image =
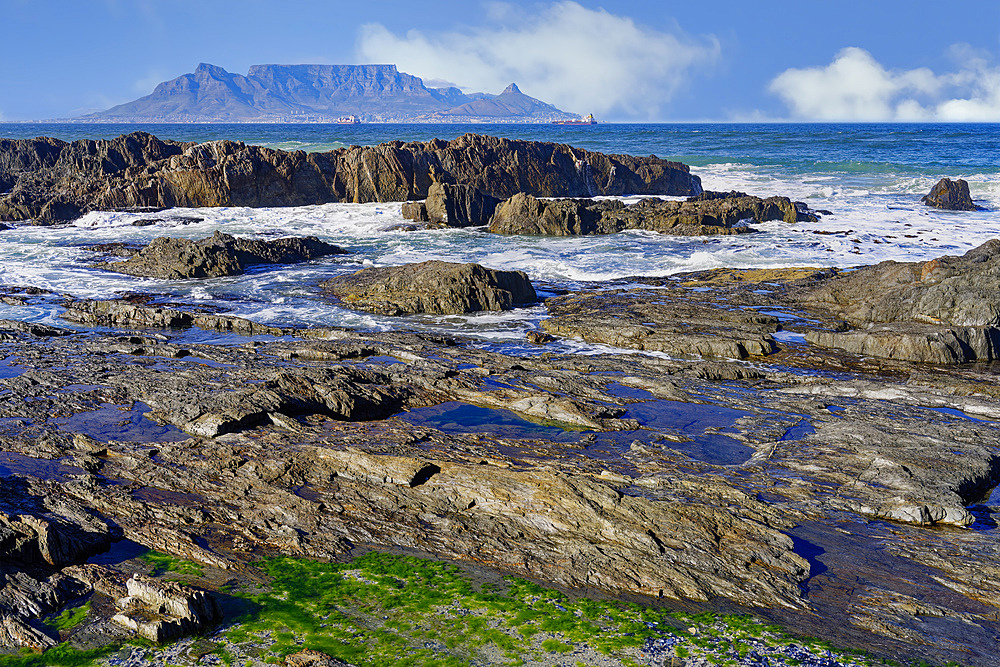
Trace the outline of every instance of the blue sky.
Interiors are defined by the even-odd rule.
[[[975,120],[1000,122],[1000,2],[996,0],[759,0],[669,1],[611,0],[596,2],[353,0],[349,2],[309,0],[0,0],[4,39],[0,48],[0,120],[57,119],[101,109],[148,94],[157,83],[192,71],[204,61],[244,75],[251,64],[392,62],[407,72],[474,91],[497,92],[514,80],[524,92],[573,112],[619,121],[847,120]]]

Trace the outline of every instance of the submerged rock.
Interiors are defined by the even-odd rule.
[[[137,132],[110,140],[65,142],[54,139],[0,140],[0,220],[31,220],[38,225],[70,220],[92,210],[148,210],[178,207],[251,206],[292,206],[339,202],[409,201],[427,197],[429,187],[436,182],[464,185],[496,198],[506,198],[523,191],[540,196],[579,196],[640,194],[694,195],[702,191],[699,178],[691,175],[687,165],[655,158],[595,153],[562,144],[524,141],[469,134],[450,141],[390,142],[373,146],[353,146],[324,153],[288,152],[230,141],[213,141],[199,144],[162,141],[147,133]]]
[[[422,313],[441,314],[459,314],[486,310],[491,311],[507,310],[516,306],[534,303],[538,297],[526,274],[520,271],[500,271],[486,268],[474,263],[460,264],[433,260],[425,262],[394,267],[367,268],[350,275],[337,277],[321,283],[321,288],[339,298],[349,307],[385,315],[401,315]]]
[[[934,185],[930,192],[920,199],[925,205],[946,210],[969,211],[981,210],[973,201],[968,184],[964,179],[958,179],[954,181],[948,178],[943,178]]]
[[[705,193],[682,202],[649,198],[628,206],[619,201],[596,201],[589,199],[567,199],[543,201],[522,192],[498,205],[490,224],[490,232],[505,234],[538,234],[562,236],[575,235],[608,234],[630,229],[641,229],[679,235],[728,235],[754,231],[746,223],[779,220],[789,222],[817,220],[808,208],[783,197],[758,198],[740,193]]]
[[[263,264],[289,264],[347,252],[338,246],[320,241],[317,237],[285,238],[269,241],[238,238],[217,231],[214,235],[197,241],[164,237],[159,237],[125,261],[98,263],[98,267],[128,275],[166,279],[203,278],[242,275],[249,266]]]

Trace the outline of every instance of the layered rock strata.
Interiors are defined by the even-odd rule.
[[[795,296],[806,306],[827,310],[846,320],[854,327],[846,330],[809,332],[807,338],[816,344],[874,356],[932,363],[961,363],[978,360],[988,361],[1000,358],[1000,242],[995,238],[959,257],[947,256],[925,262],[905,263],[890,261],[848,272],[797,292]]]
[[[138,131],[112,140],[64,142],[50,138],[0,141],[0,220],[30,220],[39,225],[70,220],[92,210],[146,209],[225,206],[287,206],[342,202],[408,201],[426,198],[431,183],[460,184],[502,200],[522,191],[539,196],[582,196],[640,194],[696,195],[702,191],[700,180],[683,164],[650,157],[600,154],[559,144],[514,140],[468,134],[451,141],[391,142],[368,147],[353,146],[324,153],[288,152],[224,140],[197,144],[164,141]]]
[[[575,293],[546,300],[546,306],[550,317],[542,322],[543,329],[550,334],[624,348],[667,353],[676,356],[693,356],[730,359],[766,356],[777,351],[778,345],[772,335],[780,328],[776,317],[749,310],[728,309],[696,303],[688,303],[645,289]]]
[[[995,661],[1000,593],[1000,547],[995,539],[997,504],[988,498],[1000,481],[1000,397],[995,368],[989,364],[937,366],[863,356],[807,343],[810,332],[843,330],[858,270],[713,270],[551,298],[552,320],[613,337],[634,328],[638,342],[684,340],[690,357],[591,349],[592,354],[503,354],[455,335],[267,327],[188,306],[157,306],[155,300],[69,301],[70,311],[119,333],[0,323],[0,353],[12,374],[0,379],[0,494],[5,520],[0,529],[0,641],[43,647],[58,640],[40,620],[89,594],[119,598],[134,565],[79,565],[93,551],[69,547],[77,530],[100,547],[120,537],[202,565],[220,587],[265,553],[341,559],[361,547],[427,554],[618,597],[677,598],[712,609],[740,604],[802,632],[892,657],[991,666]],[[869,280],[909,275],[891,287],[935,307],[919,311],[942,320],[988,316],[990,305],[963,304],[959,295],[991,280],[995,242],[963,256],[919,265],[956,289],[927,301],[910,265],[870,267]],[[704,357],[697,346],[769,339],[775,349],[751,363]],[[210,345],[167,326],[172,322],[270,336]],[[14,288],[4,293],[31,310],[54,296]],[[97,604],[82,627],[103,627],[114,611]],[[711,455],[728,445],[741,455],[725,461]]]
[[[16,480],[48,475],[52,482],[31,481],[23,496],[45,494],[52,508],[69,498],[117,526],[130,540],[206,566],[238,573],[242,562],[264,552],[337,558],[359,545],[436,554],[568,586],[691,600],[725,598],[792,619],[846,618],[836,629],[812,628],[900,656],[925,617],[902,614],[902,602],[932,598],[942,614],[961,618],[963,647],[992,638],[1000,574],[990,531],[925,530],[922,524],[979,524],[985,515],[973,505],[1000,480],[996,427],[1000,412],[981,370],[929,376],[907,366],[873,367],[801,344],[778,351],[776,366],[621,355],[509,357],[433,335],[315,331],[314,338],[227,345],[187,344],[163,329],[142,334],[49,336],[14,330],[0,345],[30,372],[3,380],[1,447],[22,466]],[[776,311],[787,293],[773,274],[726,285],[715,272],[656,287],[660,299],[702,303],[704,318],[719,303]],[[509,409],[523,416],[583,425],[591,432],[552,429],[514,436],[499,426],[469,434],[409,417],[453,403]],[[117,405],[122,415],[142,402],[152,408],[147,417],[188,430],[149,442],[109,430],[98,441],[82,432],[93,414]],[[716,464],[698,458],[695,439],[727,437],[751,451],[743,462]],[[42,583],[54,574],[75,582],[56,607],[97,585],[91,573],[46,564]],[[979,422],[934,411],[933,406],[982,417]],[[922,655],[955,655],[921,643]],[[852,582],[850,596],[838,597],[845,576]],[[693,432],[687,423],[719,412]],[[199,430],[206,424],[227,424],[223,430]],[[35,628],[30,614],[18,622]]]
[[[126,582],[126,596],[117,600],[116,604],[122,610],[111,619],[144,639],[159,643],[202,632],[222,619],[222,613],[214,597],[206,591],[174,582],[156,580],[136,574]]]
[[[474,312],[507,310],[515,306],[534,303],[538,298],[526,273],[519,271],[498,271],[470,263],[462,264],[433,260],[425,262],[394,267],[367,268],[349,275],[337,277],[323,282],[319,287],[339,298],[348,307],[384,315],[401,315],[422,313],[439,314],[457,314]]]

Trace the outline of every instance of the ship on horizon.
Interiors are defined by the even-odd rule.
[[[356,115],[340,116],[335,122],[335,124],[347,124],[352,125],[361,123],[360,119]]]
[[[586,117],[577,119],[565,120],[558,120],[552,121],[552,124],[561,125],[596,125],[597,121],[592,114],[588,114]]]

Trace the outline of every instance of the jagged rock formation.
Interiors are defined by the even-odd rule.
[[[288,206],[339,202],[407,201],[426,198],[432,182],[467,185],[500,200],[521,192],[546,197],[640,194],[694,195],[702,191],[700,180],[683,164],[655,158],[595,153],[561,144],[513,140],[469,134],[448,142],[437,140],[411,143],[391,142],[369,147],[354,146],[323,153],[288,152],[228,141],[187,144],[162,140],[140,131],[111,140],[66,142],[50,139],[0,141],[0,220],[31,220],[37,224],[71,220],[90,210],[216,206]]]
[[[426,262],[395,267],[380,267],[363,269],[351,275],[337,277],[321,283],[321,288],[336,296],[349,307],[385,315],[400,315],[422,313],[455,314],[489,310],[508,310],[514,306],[535,303],[537,296],[526,274],[520,271],[501,271],[485,268],[477,264],[461,264],[438,261]]]
[[[601,201],[581,199],[542,200],[520,192],[498,206],[489,224],[490,232],[505,234],[551,235],[560,236],[616,233],[628,229],[641,229],[679,235],[726,235],[755,231],[745,223],[778,220],[789,222],[817,220],[816,216],[803,204],[781,197],[760,198],[738,193],[704,193],[681,202],[649,198],[628,206],[617,200]]]
[[[930,192],[920,199],[925,204],[932,207],[946,210],[973,211],[981,209],[972,200],[968,183],[963,179],[952,180],[948,178],[943,178],[934,185]]]
[[[441,183],[432,183],[428,190],[427,199],[421,202],[405,202],[402,207],[402,214],[404,218],[420,222],[429,222],[435,225],[453,227],[481,226],[487,224],[492,216],[500,200],[467,185],[453,185]]]
[[[213,596],[205,591],[174,582],[157,580],[136,574],[126,582],[127,596],[117,600],[117,606],[122,610],[111,619],[143,638],[158,643],[201,632],[221,620],[222,614]]]
[[[124,261],[98,263],[97,267],[134,276],[173,279],[202,278],[242,275],[249,266],[263,264],[289,264],[347,252],[337,246],[320,241],[317,237],[286,238],[269,241],[239,238],[217,231],[213,236],[197,241],[164,237],[157,237],[147,246]]]
[[[466,94],[454,87],[440,88],[427,87],[419,77],[397,71],[396,65],[380,64],[354,65],[253,65],[246,76],[229,72],[218,66],[202,63],[193,72],[159,84],[151,94],[104,111],[84,116],[82,120],[108,122],[173,122],[246,121],[273,122],[334,121],[343,116],[355,116],[369,122],[448,122],[453,116],[465,121],[471,117],[497,119],[516,118],[535,122],[572,118],[570,114],[523,94],[512,84],[498,96],[479,93]]]
[[[33,484],[18,477],[0,476],[0,647],[22,646],[43,651],[59,642],[49,631],[38,624],[40,619],[92,590],[92,585],[59,569],[82,562],[87,558],[108,549],[113,541],[121,538],[121,531],[72,499],[53,495],[51,485]]]
[[[816,344],[879,357],[936,363],[962,363],[977,360],[990,361],[1000,357],[1000,240],[993,239],[959,257],[947,256],[926,262],[904,263],[889,261],[852,271],[803,290],[798,296],[804,304],[833,312],[858,328],[844,331],[811,331],[806,338]]]

